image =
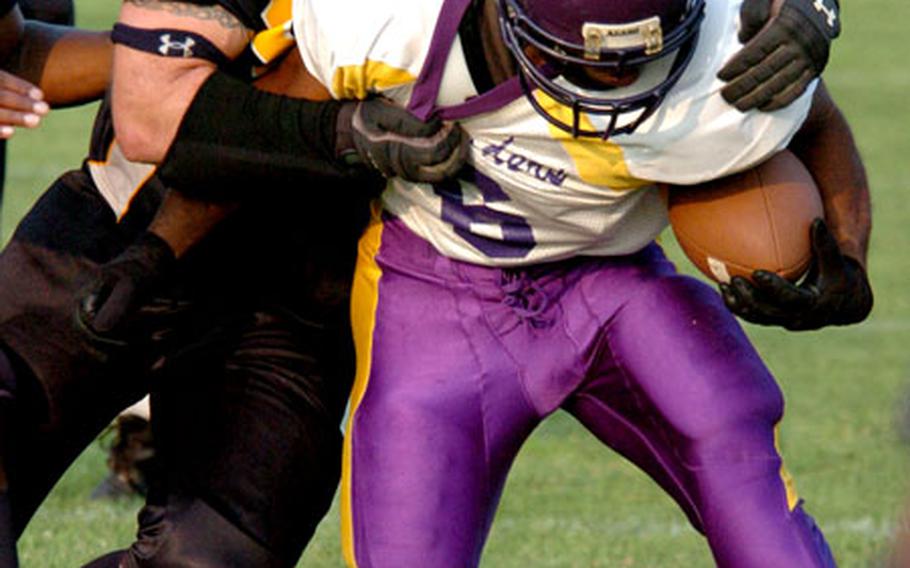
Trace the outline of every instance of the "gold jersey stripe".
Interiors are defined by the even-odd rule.
[[[414,82],[416,78],[406,70],[397,68],[380,61],[367,60],[364,65],[355,65],[343,66],[336,69],[332,83],[333,94],[340,99],[364,99],[370,93]]]
[[[551,136],[559,142],[572,159],[580,178],[589,184],[606,187],[619,191],[638,189],[651,184],[650,182],[636,178],[630,174],[622,149],[619,145],[609,140],[604,141],[598,138],[586,137],[573,138],[570,134],[551,124],[549,128]],[[536,100],[549,114],[568,124],[572,124],[572,109],[559,103],[539,90],[534,93]],[[587,115],[581,114],[581,127],[588,130],[596,130]]]

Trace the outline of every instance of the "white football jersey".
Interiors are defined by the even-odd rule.
[[[470,0],[293,0],[294,31],[305,65],[339,99],[362,98],[378,92],[424,117],[432,113],[459,122],[472,139],[468,162],[458,179],[438,184],[422,184],[391,178],[382,197],[384,206],[446,256],[474,263],[503,266],[528,264],[580,255],[617,255],[635,252],[653,240],[667,224],[666,203],[655,183],[694,184],[750,168],[786,146],[809,112],[814,86],[790,107],[770,113],[738,111],[722,100],[717,72],[741,46],[736,36],[741,0],[708,0],[698,43],[691,63],[656,112],[632,133],[607,139],[573,138],[538,115],[513,79],[480,96],[475,92],[456,29]],[[536,90],[539,103],[571,123],[571,111]],[[581,125],[600,127],[607,118],[585,115]],[[657,62],[629,90],[661,72]]]

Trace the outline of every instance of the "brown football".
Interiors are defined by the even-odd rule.
[[[774,272],[794,282],[807,270],[811,257],[809,229],[814,218],[823,217],[823,206],[814,180],[803,164],[791,152],[784,150],[752,169],[710,182],[694,186],[668,186],[669,217],[674,234],[683,251],[702,273],[719,282],[727,282],[734,276],[750,277],[754,270],[762,269]]]

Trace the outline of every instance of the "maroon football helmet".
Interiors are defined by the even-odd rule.
[[[499,0],[501,30],[506,44],[518,62],[520,80],[526,96],[537,111],[551,123],[575,136],[594,136],[604,138],[633,131],[656,110],[666,95],[679,79],[692,58],[705,8],[705,0]],[[620,97],[609,88],[592,89],[572,79],[584,75],[583,70],[608,70],[618,75],[668,57],[674,58],[665,77],[654,86]],[[557,101],[573,110],[572,125],[547,112],[532,95],[532,88],[538,88]],[[580,114],[605,115],[609,118],[606,128],[599,130],[581,129]],[[529,46],[533,48],[548,62],[543,66],[533,63],[526,50]],[[633,117],[625,124],[618,126],[619,117],[627,113]]]

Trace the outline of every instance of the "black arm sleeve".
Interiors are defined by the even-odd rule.
[[[314,102],[266,93],[221,71],[216,71],[201,87],[186,113],[174,141],[158,169],[158,175],[167,185],[189,196],[210,201],[241,199],[249,192],[259,192],[270,187],[300,187],[320,179],[362,175],[362,170],[353,170],[335,157],[336,119],[342,103],[336,101]]]

